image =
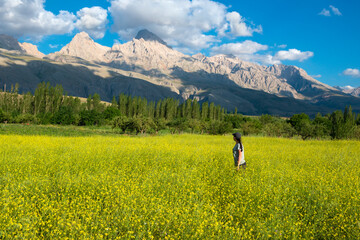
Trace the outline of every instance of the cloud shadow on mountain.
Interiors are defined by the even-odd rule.
[[[178,99],[178,95],[165,86],[160,86],[141,79],[125,76],[115,72],[109,72],[110,76],[105,79],[95,74],[95,70],[91,70],[84,66],[76,66],[69,64],[56,64],[46,61],[34,60],[25,65],[21,65],[13,63],[8,63],[0,68],[0,85],[7,84],[8,86],[12,85],[19,84],[19,92],[22,93],[30,92],[34,93],[38,83],[44,82],[48,82],[52,85],[61,84],[67,94],[72,96],[87,97],[97,92],[104,101],[111,101],[113,96],[117,96],[123,93],[128,95],[144,97],[151,101],[159,100],[164,98],[171,97]]]
[[[163,78],[168,79],[168,76],[160,71],[156,69],[146,70],[145,69],[138,66],[127,64],[123,62],[121,63],[117,63],[111,62],[113,63],[101,63],[101,65],[107,66],[113,68],[120,69],[125,71],[129,71],[139,73],[148,76],[159,78]]]

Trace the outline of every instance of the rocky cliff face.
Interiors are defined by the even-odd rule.
[[[156,41],[147,41],[142,38],[140,39],[134,39],[131,41],[124,44],[118,44],[113,46],[105,55],[107,63],[115,67],[130,69],[136,69],[139,71],[143,70],[146,71],[150,71],[162,73],[167,75],[171,73],[171,68],[178,65],[183,61],[182,59],[188,57],[181,53],[169,48],[168,46]]]
[[[337,91],[337,90],[312,78],[303,70],[294,66],[276,65],[269,67],[261,66],[257,64],[243,61],[233,56],[220,55],[209,57],[199,54],[192,56],[188,56],[170,48],[163,41],[153,40],[146,40],[147,38],[140,38],[121,45],[116,45],[109,51],[105,54],[107,63],[114,67],[129,70],[140,72],[147,75],[164,79],[187,80],[178,76],[174,76],[174,70],[181,70],[187,73],[200,73],[207,74],[209,79],[215,80],[212,76],[218,75],[220,82],[223,75],[224,76],[240,87],[262,91],[280,96],[292,97],[298,99],[309,99],[327,92]],[[151,39],[157,39],[157,37],[148,37]]]
[[[200,61],[204,64],[203,69],[209,73],[213,73],[227,76],[235,83],[239,86],[245,88],[258,90],[277,95],[278,96],[287,96],[299,99],[306,98],[300,94],[290,85],[282,78],[279,77],[267,70],[267,68],[254,63],[245,62],[235,57],[231,56],[222,55],[219,55],[208,58],[206,57]]]
[[[105,53],[111,48],[106,47],[94,42],[86,32],[82,32],[75,35],[71,42],[64,47],[58,52],[48,55],[47,58],[55,60],[61,56],[71,56],[80,58],[88,61],[103,62]]]
[[[41,59],[42,58],[46,55],[44,54],[39,51],[38,50],[37,46],[34,45],[29,43],[23,42],[25,43],[19,43],[20,46],[25,53],[25,54],[36,57]]]

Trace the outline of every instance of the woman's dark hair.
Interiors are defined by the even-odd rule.
[[[243,147],[241,139],[241,134],[237,132],[232,135],[235,137],[235,138],[240,144],[241,151],[243,151]]]
[[[240,146],[242,152],[243,151],[243,147],[241,139],[241,136],[238,138],[235,139],[239,142]]]

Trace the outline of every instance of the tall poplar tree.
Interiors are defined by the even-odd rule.
[[[208,117],[209,108],[209,104],[207,101],[202,104],[201,113],[201,118],[202,120],[206,120]]]

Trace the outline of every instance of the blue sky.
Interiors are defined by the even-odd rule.
[[[89,1],[75,0],[0,0],[0,32],[37,45],[40,51],[46,54],[58,51],[71,40],[74,35],[80,31],[86,31],[99,43],[110,47],[117,42],[123,43],[130,40],[138,30],[146,28],[159,36],[175,49],[187,54],[202,53],[209,56],[217,54],[232,54],[244,60],[266,65],[275,64],[285,64],[299,66],[320,81],[333,86],[360,86],[360,13],[360,1],[320,0],[271,0],[233,1],[191,0],[93,0]]]

